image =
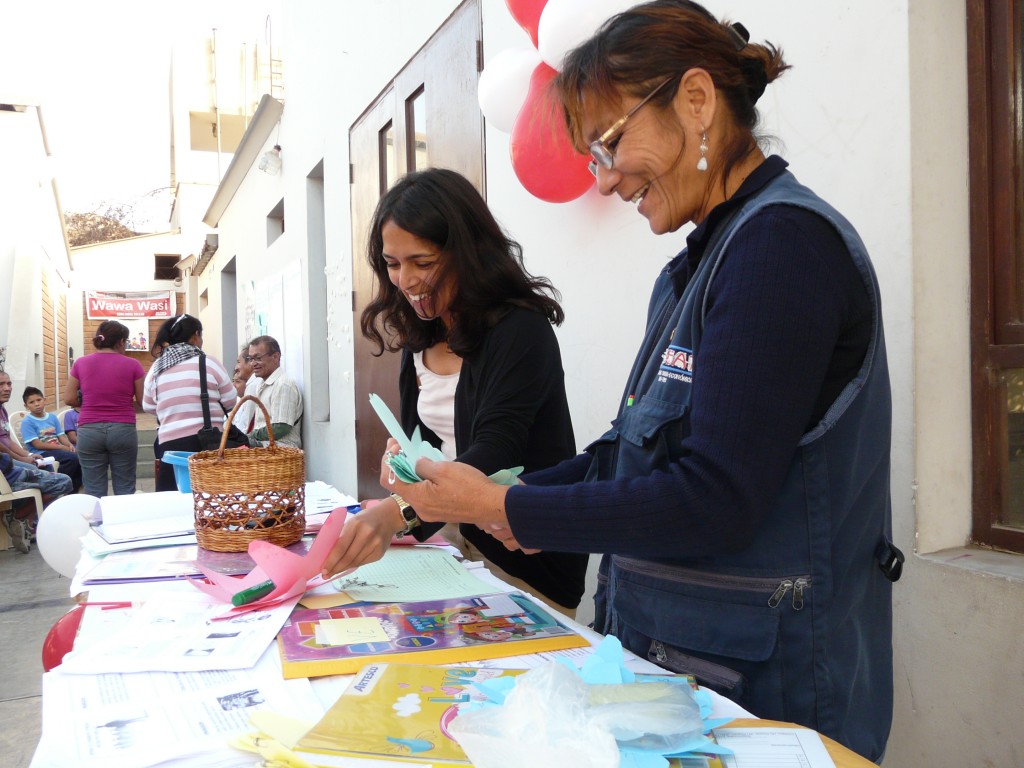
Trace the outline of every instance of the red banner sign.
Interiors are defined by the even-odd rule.
[[[86,291],[87,317],[91,319],[130,318],[167,318],[175,315],[174,291],[142,292],[110,292]]]

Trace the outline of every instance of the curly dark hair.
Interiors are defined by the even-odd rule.
[[[539,311],[555,326],[565,319],[558,292],[546,278],[533,276],[524,268],[521,247],[504,233],[473,184],[453,170],[437,168],[406,174],[381,198],[374,213],[367,244],[367,259],[376,279],[376,295],[363,311],[360,324],[363,335],[378,346],[377,354],[402,349],[419,352],[444,339],[456,354],[465,357],[476,348],[485,333],[515,306]],[[435,286],[451,280],[455,287],[450,307],[451,327],[447,328],[441,319],[424,320],[418,317],[402,292],[391,282],[383,251],[382,229],[388,222],[438,247],[442,255]]]

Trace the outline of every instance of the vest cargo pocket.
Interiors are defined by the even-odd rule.
[[[668,564],[616,556],[612,576],[615,623],[625,646],[672,672],[691,674],[703,685],[720,693],[762,717],[782,711],[786,679],[806,679],[811,673],[811,650],[791,642],[793,635],[783,631],[783,614],[788,627],[810,621],[809,592],[811,582],[808,576],[749,577],[709,572]]]
[[[745,677],[735,670],[683,652],[654,639],[648,653],[648,660],[663,668],[678,674],[688,674],[693,676],[701,686],[710,688],[733,700],[742,697],[745,684]]]

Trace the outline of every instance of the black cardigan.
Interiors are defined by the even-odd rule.
[[[526,473],[552,466],[576,453],[558,344],[551,323],[539,312],[515,307],[485,334],[479,347],[463,360],[455,397],[455,428],[457,459],[489,474],[501,469],[524,466]],[[575,608],[583,595],[589,555],[547,552],[530,555],[506,549],[501,542],[472,524],[460,524],[461,534],[492,562],[560,604]],[[419,391],[412,354],[405,350],[402,357],[400,379],[401,423],[408,435],[419,425],[423,438],[438,448],[441,440],[419,420],[417,409]],[[424,523],[414,533],[420,541],[438,531],[443,524]]]

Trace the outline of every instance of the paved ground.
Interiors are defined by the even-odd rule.
[[[0,644],[3,651],[2,673],[0,681],[0,763],[7,768],[27,768],[40,737],[41,701],[41,651],[44,639],[51,625],[74,605],[69,593],[70,582],[48,567],[34,546],[27,555],[12,549],[0,551]],[[152,477],[138,480],[138,492],[153,492]]]

